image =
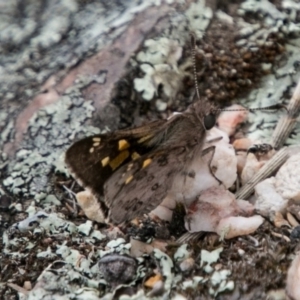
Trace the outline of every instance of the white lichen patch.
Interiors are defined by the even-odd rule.
[[[130,243],[126,243],[124,239],[123,238],[119,238],[115,240],[113,240],[107,243],[106,247],[110,248],[109,253],[113,252],[124,253],[129,254],[129,251],[131,247],[131,245]]]
[[[199,283],[203,283],[207,281],[208,280],[201,276],[194,276],[192,279],[183,281],[182,284],[182,288],[185,290],[189,288],[196,289],[198,287]]]
[[[78,226],[78,232],[86,236],[89,236],[93,228],[92,225],[92,221],[88,220],[86,222]]]
[[[54,104],[49,105],[39,111],[31,118],[29,128],[29,138],[24,143],[27,149],[22,149],[17,152],[16,161],[9,164],[9,176],[3,180],[4,186],[11,192],[16,195],[20,194],[24,197],[32,196],[43,205],[43,199],[40,195],[51,190],[49,183],[48,177],[53,167],[61,155],[74,139],[78,136],[85,136],[101,132],[98,128],[89,126],[87,127],[82,126],[83,123],[92,117],[94,109],[90,101],[85,101],[81,94],[80,90],[96,79],[93,78],[81,80]],[[49,207],[49,203],[59,205],[59,200],[49,195],[45,199],[45,203]],[[61,171],[66,169],[55,167]],[[69,112],[72,107],[72,114]]]
[[[220,293],[227,290],[228,291],[232,291],[234,288],[234,283],[232,280],[228,280],[228,276],[232,275],[230,270],[221,270],[219,271],[215,271],[212,275],[210,279],[210,281],[212,285],[209,290],[209,293],[215,297],[216,296]]]
[[[134,79],[134,87],[137,92],[141,92],[143,99],[149,101],[155,98],[159,87],[162,87],[164,95],[173,100],[182,86],[182,79],[185,74],[184,69],[187,65],[178,66],[178,62],[182,55],[182,47],[190,38],[189,33],[192,32],[196,35],[198,39],[202,39],[206,29],[209,25],[213,15],[212,9],[205,5],[205,0],[201,0],[192,3],[183,14],[174,12],[170,17],[170,29],[162,33],[162,36],[155,39],[146,40],[144,44],[144,49],[137,54],[135,60],[132,60],[132,65],[136,65],[137,60],[140,64],[140,69],[145,73],[144,77]],[[167,104],[160,99],[156,99],[156,103],[158,110],[163,111],[167,108]]]
[[[175,68],[167,64],[157,64],[152,67],[146,64],[143,64],[139,67],[145,72],[145,76],[142,78],[138,78],[134,79],[134,87],[136,91],[141,92],[144,99],[148,101],[152,100],[157,93],[159,85],[163,86],[164,95],[172,99],[176,96],[176,92],[181,85],[182,77],[179,71]],[[159,106],[162,107],[162,104]]]
[[[78,299],[85,299],[98,300],[101,294],[101,287],[103,292],[103,288],[106,284],[101,280],[94,280],[87,277],[83,272],[76,270],[76,268],[70,264],[61,261],[57,261],[48,267],[39,277],[37,283],[33,289],[28,293],[28,300],[36,300],[45,298],[50,297],[57,299],[70,299],[71,297],[75,297]]]
[[[241,20],[238,24],[240,37],[237,41],[237,44],[248,49],[252,49],[253,52],[257,51],[259,46],[265,45],[268,46],[275,42],[268,38],[274,34],[279,37],[283,38],[293,36],[285,46],[286,50],[283,58],[284,64],[277,64],[272,66],[272,73],[262,78],[259,88],[253,89],[247,97],[242,99],[238,99],[238,103],[248,107],[254,106],[261,107],[272,105],[276,103],[280,103],[284,100],[286,104],[292,95],[293,89],[300,77],[300,71],[298,67],[299,56],[298,56],[300,28],[300,24],[295,16],[299,14],[300,8],[298,4],[293,1],[283,1],[281,10],[268,0],[254,1],[256,0],[246,0],[241,5],[239,11],[241,15],[251,14],[261,21],[250,24]],[[260,140],[269,141],[273,131],[278,121],[279,115],[286,112],[282,111],[275,114],[264,112],[250,113],[249,121],[252,125],[249,130],[249,137],[254,140]],[[295,144],[299,143],[299,128],[295,128],[295,134],[292,138],[288,139],[287,144]]]
[[[165,279],[164,283],[164,287],[166,291],[166,294],[169,294],[172,286],[172,284],[174,277],[173,269],[174,265],[172,260],[169,256],[158,249],[154,249],[153,254],[154,256],[157,260],[160,266],[162,274]]]
[[[211,273],[213,270],[213,266],[212,268],[211,264],[217,262],[220,256],[220,254],[223,250],[223,248],[221,247],[211,252],[208,251],[203,249],[202,251],[201,249],[201,258],[200,267],[205,267],[203,268],[206,273]]]
[[[263,21],[263,26],[258,23],[250,25],[251,24],[244,23],[241,33],[247,31],[246,27],[247,28],[253,28],[252,32],[248,31],[251,36],[247,40],[248,47],[251,44],[258,44],[262,45],[266,43],[271,43],[267,39],[270,34],[274,33],[282,37],[289,34],[295,35],[299,35],[300,31],[300,25],[295,17],[299,13],[300,9],[299,5],[295,5],[296,3],[289,1],[283,1],[282,6],[283,10],[279,10],[274,4],[267,0],[256,1],[252,0],[249,0],[242,3],[239,11],[242,16],[247,13],[258,14]]]
[[[25,232],[29,230],[32,230],[41,224],[44,220],[49,218],[49,215],[46,213],[42,211],[41,211],[36,214],[25,219],[15,224],[13,224],[11,228],[15,230],[17,230],[21,232]]]
[[[240,7],[240,13],[242,14],[248,12],[252,12],[259,13],[266,18],[266,22],[270,20],[274,20],[275,25],[275,20],[278,19],[284,19],[284,14],[277,9],[276,6],[267,0],[253,1],[255,0],[247,0],[242,3]]]
[[[47,259],[51,258],[50,259],[58,257],[57,256],[55,252],[54,254],[52,250],[49,246],[46,251],[42,251],[38,253],[37,254],[37,258],[49,258]]]
[[[87,220],[87,224],[80,224],[78,227],[72,223],[59,217],[57,214],[53,213],[48,214],[40,210],[39,212],[11,226],[8,231],[3,232],[4,251],[7,255],[15,257],[17,253],[10,250],[26,245],[27,250],[33,246],[28,236],[11,238],[10,236],[15,233],[25,234],[26,232],[31,231],[33,235],[47,234],[53,237],[57,236],[58,238],[62,236],[71,238],[75,243],[78,240],[84,241],[85,239],[92,244],[107,237],[99,232],[101,231],[95,230],[91,227],[91,222]],[[55,253],[61,255],[66,252],[70,252],[73,250],[63,245],[62,246],[58,245],[59,251]],[[55,255],[48,249],[44,252],[40,253],[41,258],[45,256],[49,257]],[[18,254],[17,256],[26,257],[26,252]],[[76,234],[81,235],[81,237],[76,236]]]
[[[274,75],[268,75],[262,79],[260,88],[252,91],[248,97],[240,100],[240,102],[246,107],[253,107],[254,102],[256,107],[265,107],[279,103],[288,89],[292,94],[293,87],[300,78],[300,72],[297,72],[294,76],[286,75],[282,77],[278,78]],[[262,111],[255,112],[249,114],[249,121],[252,125],[249,129],[248,137],[253,140],[262,140],[266,142],[270,141],[273,132],[280,116],[281,115],[287,113],[283,110],[272,114]],[[287,140],[287,144],[299,144],[299,139],[298,128],[295,128],[295,135]],[[290,63],[294,65],[295,61],[291,60]]]
[[[42,201],[46,204],[61,205],[61,202],[59,201],[55,195],[53,195],[49,194],[51,195],[46,196],[44,200]]]
[[[56,252],[65,262],[74,266],[80,261],[81,255],[79,251],[74,249],[72,249],[66,245],[66,243],[65,241],[63,245],[58,245],[57,248]]]
[[[179,45],[177,41],[169,39],[165,37],[163,37],[156,40],[150,39],[145,41],[144,46],[146,48],[145,51],[142,51],[137,54],[136,59],[140,62],[147,63],[153,65],[159,65],[164,64],[168,66],[169,65],[174,68],[178,67],[177,66],[177,62],[181,57],[182,53],[182,49]]]
[[[174,255],[174,259],[176,262],[180,262],[189,257],[190,255],[190,251],[188,251],[187,247],[189,246],[186,244],[184,244],[180,246],[177,250]]]
[[[191,31],[195,33],[198,39],[201,39],[203,36],[205,31],[209,25],[211,20],[213,16],[213,12],[211,8],[206,6],[205,1],[206,0],[199,0],[198,2],[194,3],[191,4],[189,8],[186,12],[185,14],[187,18],[190,28]]]
[[[100,231],[93,229],[91,220],[76,227],[74,224],[58,217],[57,214],[52,213],[48,214],[41,211],[36,214],[13,225],[9,230],[4,232],[3,241],[5,246],[4,253],[14,259],[20,259],[27,256],[29,251],[36,245],[26,236],[21,236],[29,230],[35,235],[41,234],[51,236],[51,240],[57,239],[56,248],[48,247],[43,251],[37,251],[37,259],[56,259],[58,260],[48,267],[40,276],[36,285],[28,294],[28,299],[42,299],[38,297],[49,295],[56,296],[53,288],[57,291],[61,291],[64,281],[64,297],[71,297],[70,295],[79,294],[78,299],[85,299],[93,294],[93,297],[87,299],[99,299],[100,295],[104,292],[108,283],[103,279],[103,275],[99,270],[97,260],[106,259],[111,255],[117,260],[118,256],[126,261],[132,260],[135,264],[133,275],[125,277],[129,279],[133,276],[131,284],[135,284],[136,280],[139,280],[145,276],[146,272],[144,264],[144,258],[140,257],[136,259],[129,257],[130,245],[121,238],[113,240],[106,244],[105,250],[95,249],[88,255],[81,253],[75,246],[85,243],[92,244],[106,238]],[[54,266],[59,266],[58,271],[53,273],[50,269]],[[15,250],[21,247],[27,250],[20,253]],[[109,299],[113,299],[115,293],[107,293]],[[58,280],[57,275],[64,277]],[[119,268],[115,266],[115,272]],[[77,280],[74,286],[73,280]],[[126,273],[127,268],[123,269]],[[16,236],[11,235],[18,233]],[[72,241],[73,245],[69,246]]]
[[[215,297],[220,293],[226,290],[233,290],[234,288],[234,283],[232,280],[228,280],[228,278],[231,274],[231,271],[229,270],[224,269],[220,270],[216,270],[210,265],[215,263],[219,260],[220,254],[223,250],[223,248],[221,247],[211,252],[204,250],[201,251],[201,261],[200,266],[205,268],[203,268],[206,273],[210,274],[208,281],[210,284],[209,293]]]

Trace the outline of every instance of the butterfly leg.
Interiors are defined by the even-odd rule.
[[[215,153],[215,146],[211,146],[207,148],[202,151],[202,156],[205,156],[210,153],[212,154],[208,157],[208,166],[211,174],[217,181],[220,185],[224,183],[221,181],[215,176],[214,171],[211,165],[211,163]]]
[[[223,139],[223,137],[222,136],[218,136],[220,137],[213,138],[206,141],[206,143],[209,143],[207,144],[217,142]]]

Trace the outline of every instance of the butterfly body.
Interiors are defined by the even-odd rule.
[[[187,167],[191,165],[194,158],[200,157],[205,139],[207,127],[212,127],[214,120],[215,108],[199,101],[191,105],[186,112],[174,115],[168,119],[155,121],[136,128],[117,131],[113,133],[88,137],[73,144],[66,152],[66,163],[71,173],[81,186],[89,190],[99,201],[102,196],[108,209],[108,214],[111,221],[118,224],[149,212],[158,206],[164,198],[171,187],[176,174],[181,173],[185,176]]]

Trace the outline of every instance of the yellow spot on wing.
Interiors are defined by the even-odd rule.
[[[136,160],[136,159],[140,158],[140,156],[137,152],[133,152],[131,155],[132,160]]]
[[[94,143],[99,143],[100,145],[101,139],[100,137],[94,137],[93,140]]]
[[[147,167],[151,162],[153,160],[149,158],[147,159],[143,162],[142,168],[143,168]]]
[[[92,146],[89,150],[90,153],[93,153],[94,152],[94,148]]]
[[[120,152],[118,156],[117,156],[112,160],[109,162],[110,167],[111,165],[112,170],[114,170],[120,166],[129,156],[129,151],[127,150]]]
[[[109,156],[106,157],[101,160],[101,163],[104,168],[107,164],[108,166],[108,164],[110,160]]]
[[[138,143],[142,143],[149,139],[153,137],[153,134],[149,134],[141,138],[136,142]]]
[[[95,142],[93,145],[93,147],[97,147],[101,144],[99,142]]]
[[[121,151],[126,149],[130,147],[130,144],[124,139],[120,140],[119,139],[118,146],[118,150]]]
[[[129,176],[125,181],[125,185],[126,185],[132,181],[133,177],[133,175]]]
[[[127,169],[127,171],[130,171],[132,169],[133,165],[133,163],[129,163],[131,164],[128,164]]]

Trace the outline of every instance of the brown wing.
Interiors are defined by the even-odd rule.
[[[67,151],[65,157],[65,162],[71,173],[81,186],[88,188],[96,195],[103,195],[103,187],[104,183],[111,175],[114,172],[123,165],[136,158],[152,150],[155,147],[149,142],[157,132],[163,129],[166,120],[160,120],[151,122],[144,126],[133,129],[123,130],[108,134],[96,135],[85,138],[74,143]]]
[[[104,186],[105,201],[110,210],[109,217],[112,222],[118,224],[132,219],[135,217],[149,212],[158,206],[162,201],[171,187],[175,174],[182,170],[186,161],[186,157],[187,151],[185,147],[179,147],[164,151],[157,151],[150,154],[146,154],[140,158],[123,166],[115,173],[109,179]]]

